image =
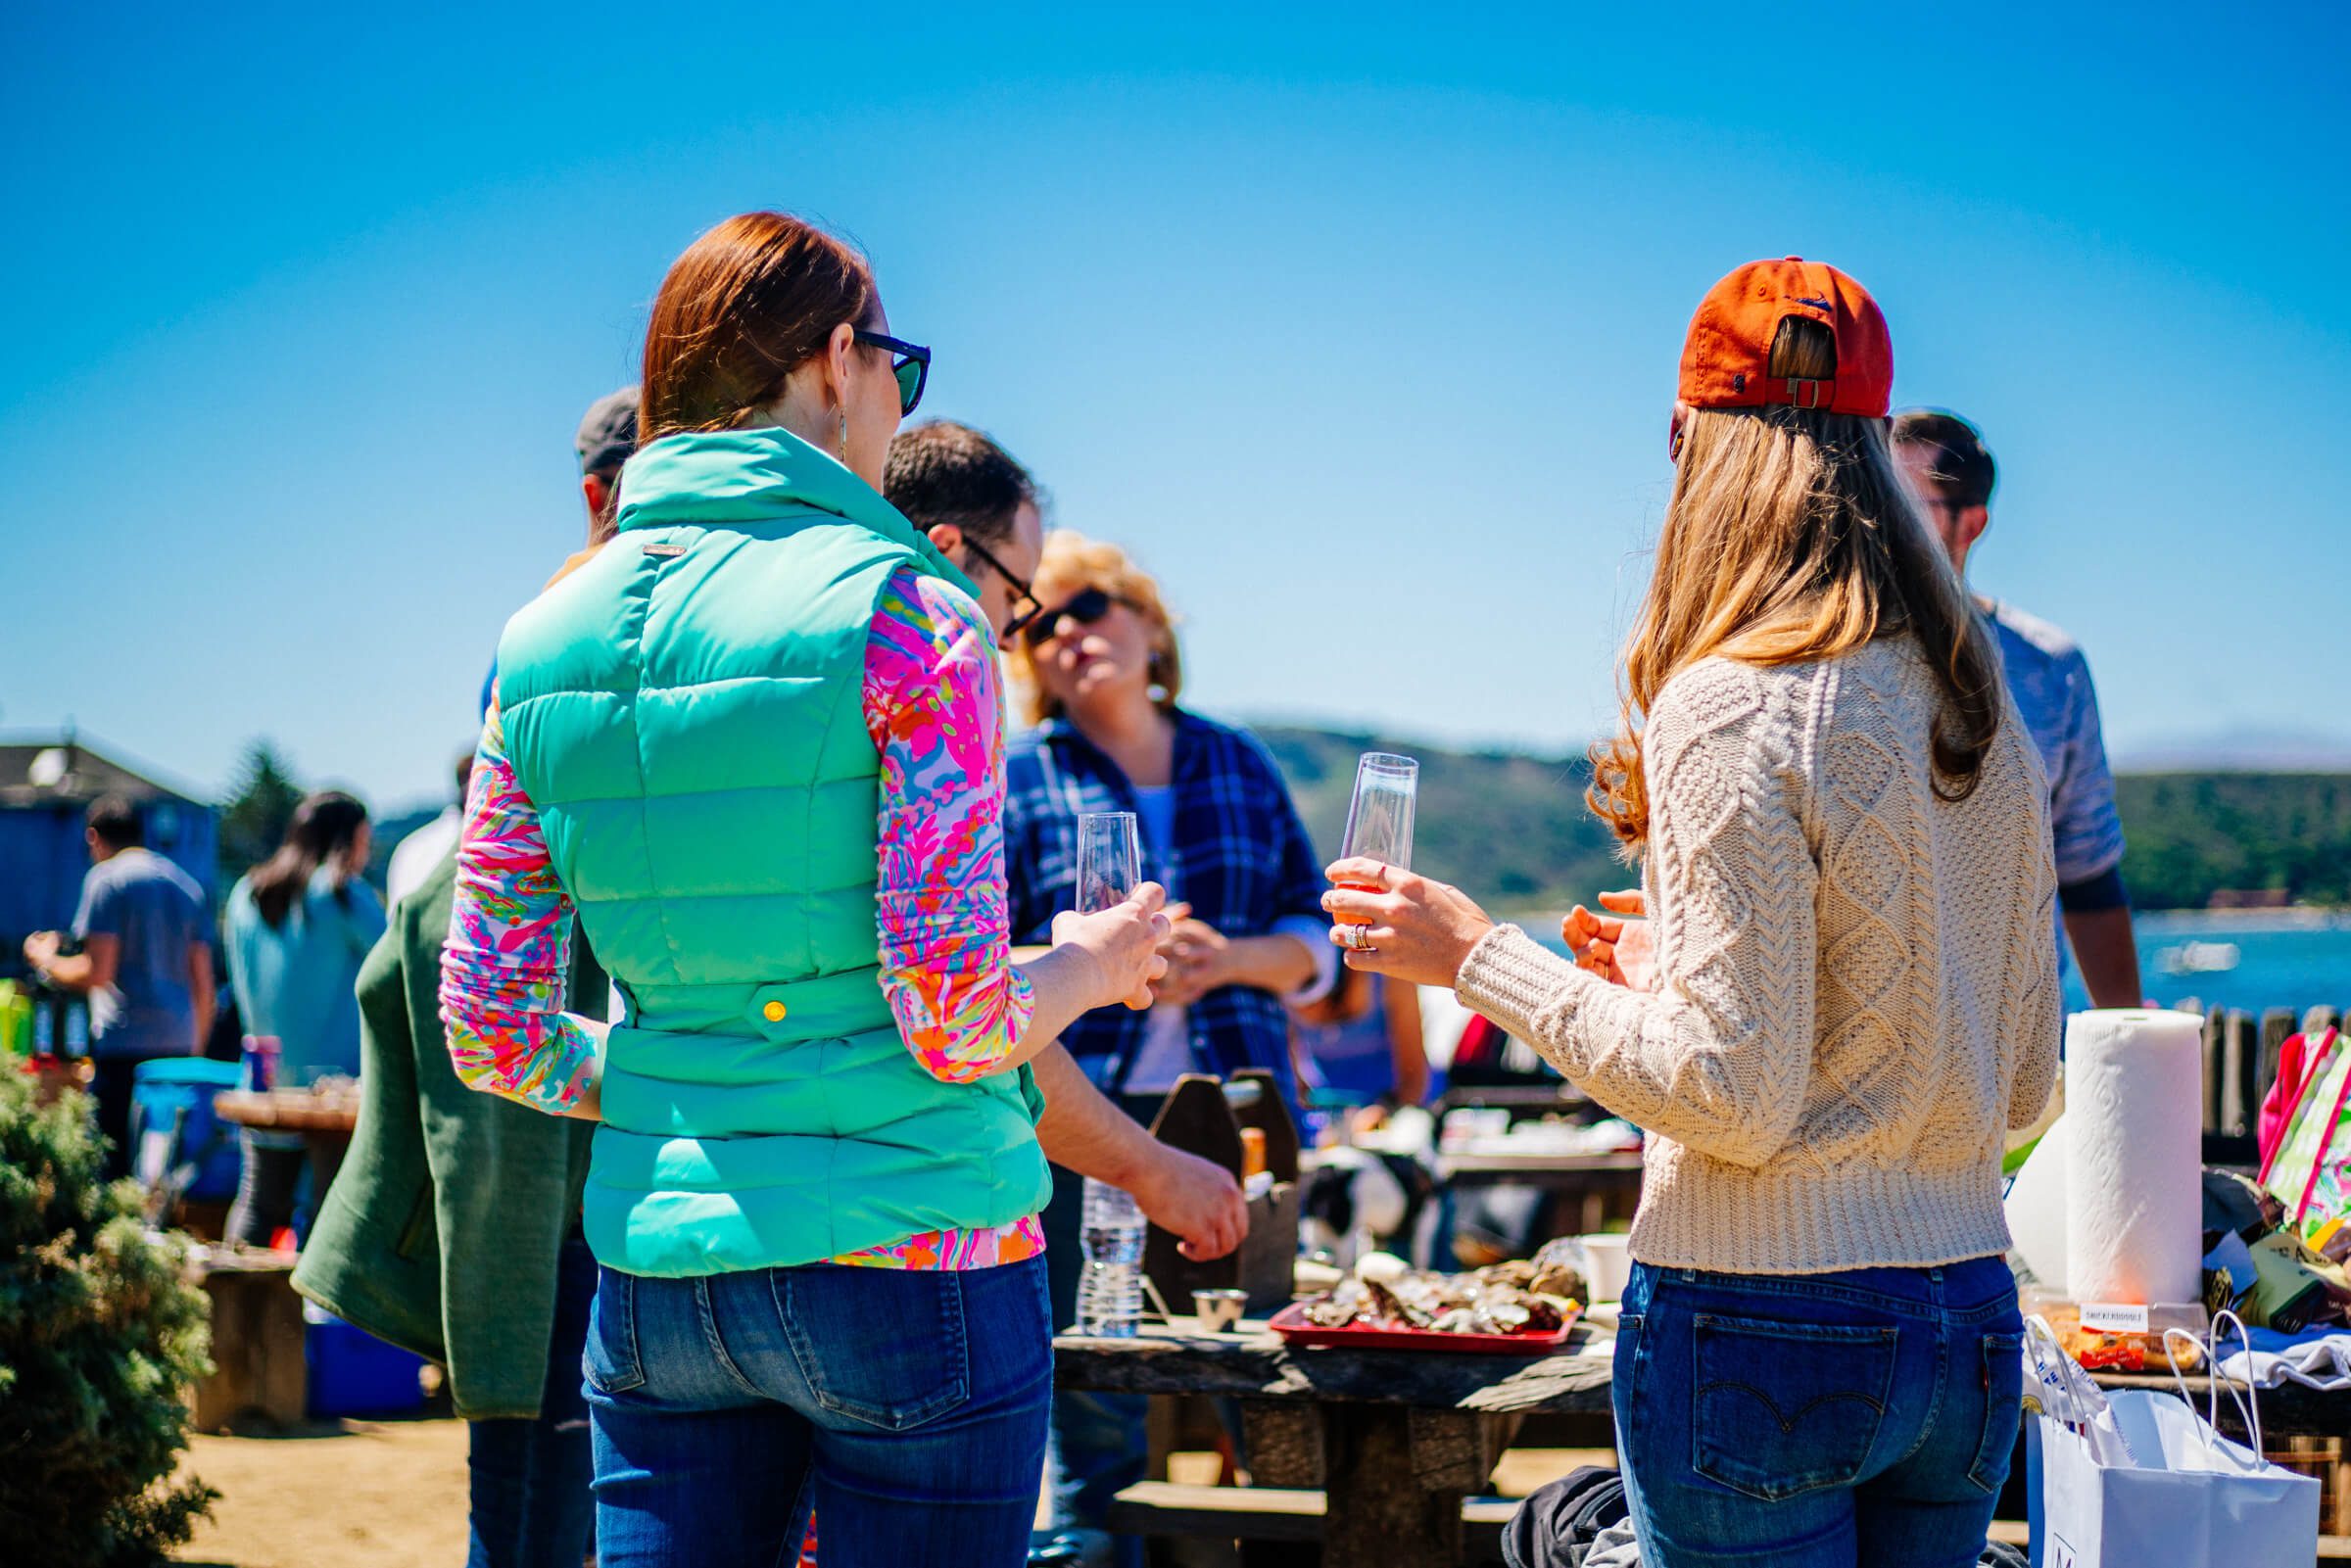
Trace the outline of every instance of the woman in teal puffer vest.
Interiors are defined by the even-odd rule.
[[[622,473],[615,542],[513,617],[500,645],[498,690],[471,784],[441,992],[454,1060],[466,1081],[552,1112],[599,1118],[583,1212],[601,1273],[585,1365],[596,1437],[599,1560],[606,1564],[776,1562],[818,1512],[827,1565],[1018,1562],[1037,1496],[1051,1367],[1038,1212],[1049,1191],[1028,1061],[1085,1010],[1146,1003],[1167,925],[1156,886],[1104,914],[1064,918],[1051,951],[1025,967],[1011,964],[1000,833],[1004,717],[991,634],[967,579],[877,493],[889,436],[920,395],[929,352],[891,338],[864,259],[798,219],[765,212],[732,218],[696,241],[666,277],[647,334],[641,450]],[[576,917],[617,983],[625,1013],[608,1028],[560,1010],[559,979]]]

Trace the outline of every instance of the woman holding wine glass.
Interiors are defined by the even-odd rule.
[[[1764,1559],[1785,1567],[1960,1568],[1977,1560],[2018,1429],[2021,1333],[1999,1191],[2002,1132],[2032,1123],[2054,1083],[2060,1009],[2049,928],[2055,887],[2039,767],[1985,636],[1891,457],[1886,427],[1892,355],[1883,315],[1860,285],[1833,267],[1792,259],[1741,267],[1707,295],[1690,328],[1669,440],[1676,475],[1648,594],[1625,647],[1623,730],[1597,753],[1592,804],[1640,856],[1655,971],[1649,990],[1613,982],[1639,946],[1588,916],[1570,927],[1597,974],[1490,920],[1461,891],[1364,858],[1333,865],[1326,904],[1351,967],[1455,988],[1466,1004],[1541,1051],[1572,1083],[1651,1132],[1615,1354],[1616,1432],[1644,1563],[1668,1567]]]
[[[1080,816],[1131,812],[1139,825],[1143,872],[1168,885],[1175,925],[1149,1012],[1095,1011],[1062,1035],[1071,1054],[1098,1086],[1145,1122],[1184,1072],[1271,1071],[1294,1117],[1298,1114],[1285,1001],[1310,1001],[1326,992],[1338,970],[1318,905],[1321,882],[1315,852],[1275,765],[1251,736],[1181,709],[1181,652],[1157,584],[1118,546],[1063,531],[1049,535],[1032,591],[1043,608],[1014,640],[1013,660],[1034,728],[1010,746],[1004,831],[1015,941],[1041,941],[1058,913],[1077,906]],[[1112,1495],[1140,1477],[1145,1450],[1140,1398],[1067,1393],[1056,1398],[1056,1523],[1102,1527]],[[1045,1223],[1056,1324],[1070,1323],[1077,1299],[1080,1180],[1057,1165]]]
[[[693,243],[663,280],[646,336],[641,449],[623,471],[616,539],[513,617],[499,647],[498,684],[471,781],[440,995],[459,1076],[552,1114],[600,1118],[584,1199],[586,1237],[601,1265],[585,1361],[603,1565],[779,1562],[798,1546],[813,1502],[831,1567],[1022,1562],[1041,1473],[1052,1364],[1038,1213],[1049,1191],[1029,1060],[1092,1008],[1147,1005],[1168,925],[1149,883],[1095,914],[1062,916],[1031,963],[1010,958],[1001,840],[1004,714],[991,628],[966,577],[878,493],[890,435],[921,396],[930,352],[891,336],[868,262],[840,240],[784,214],[732,217]],[[616,982],[626,1013],[612,1025],[561,1010],[561,975],[575,919]]]

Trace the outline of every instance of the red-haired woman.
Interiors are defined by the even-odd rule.
[[[515,616],[500,644],[498,692],[473,776],[443,977],[452,1052],[467,1080],[556,1114],[600,1117],[583,1207],[587,1237],[602,1266],[586,1359],[596,1448],[599,1559],[606,1565],[776,1563],[797,1544],[812,1503],[821,1515],[827,1567],[1022,1561],[1040,1476],[1051,1367],[1038,1213],[1048,1189],[1028,1061],[1087,1009],[1146,1001],[1166,925],[1158,889],[1056,927],[1057,946],[1024,967],[1010,962],[1002,857],[1003,718],[991,630],[964,576],[877,493],[890,437],[921,394],[929,352],[892,337],[867,261],[830,234],[777,213],[725,221],[688,248],[664,280],[647,332],[640,450],[623,470],[615,540]],[[616,982],[626,1013],[611,1028],[558,1010],[556,981],[575,916]]]

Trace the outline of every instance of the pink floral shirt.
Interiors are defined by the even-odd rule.
[[[887,584],[870,627],[862,690],[863,720],[881,757],[877,927],[882,987],[909,1052],[942,1082],[968,1082],[985,1075],[1018,1049],[1035,1005],[1028,981],[1011,965],[1001,826],[1004,792],[1005,707],[992,635],[977,604],[947,584],[901,568]],[[494,705],[471,777],[440,993],[453,1060],[461,1080],[557,1115],[574,1105],[600,1073],[601,1033],[562,1007],[574,922],[574,908],[555,876],[537,812],[516,781]],[[1020,1261],[1043,1251],[1042,1226],[1033,1214],[1009,1225],[927,1232],[832,1260],[858,1265],[957,1269]]]

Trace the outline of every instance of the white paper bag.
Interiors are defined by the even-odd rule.
[[[2099,1435],[2049,1415],[2037,1415],[2027,1435],[2032,1564],[2037,1568],[2302,1568],[2316,1560],[2321,1492],[2317,1481],[2269,1463],[2260,1457],[2257,1412],[2241,1400],[2254,1449],[2225,1439],[2193,1404],[2167,1393],[2130,1389],[2107,1395],[2107,1406],[2123,1442],[2099,1441]]]

